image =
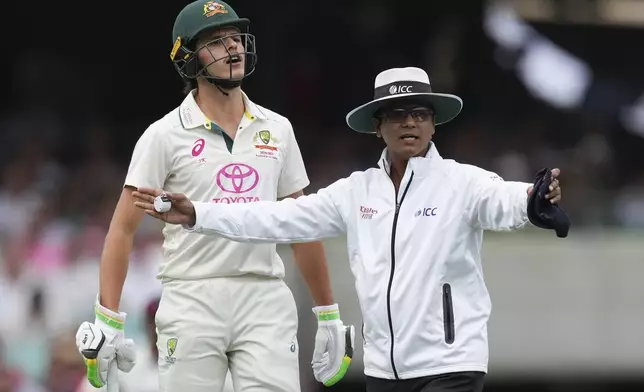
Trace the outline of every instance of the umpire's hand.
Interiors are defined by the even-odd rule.
[[[558,178],[560,174],[560,169],[556,168],[551,170],[551,181],[549,187],[549,193],[544,198],[549,199],[552,204],[557,204],[561,201],[562,197],[559,179]],[[533,189],[532,185],[528,190],[528,195],[530,195]]]
[[[194,226],[196,221],[196,215],[193,203],[183,194],[175,193],[168,193],[158,189],[141,187],[131,193],[137,201],[134,202],[135,206],[143,210],[147,214],[170,224],[177,224],[190,226]],[[168,198],[171,204],[169,210],[162,212],[156,210],[154,205],[156,197],[163,197]]]

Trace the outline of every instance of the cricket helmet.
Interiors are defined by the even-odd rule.
[[[212,83],[224,88],[238,87],[241,83],[242,79],[248,76],[254,71],[257,61],[255,38],[249,31],[249,19],[239,17],[232,7],[222,1],[211,1],[197,0],[184,7],[177,17],[173,27],[173,45],[170,55],[171,60],[180,76],[185,79],[195,79],[200,76]],[[244,48],[244,52],[232,53],[226,48],[228,52],[225,57],[215,58],[208,64],[200,64],[197,53],[201,48],[206,47],[214,42],[224,38],[218,38],[197,48],[197,39],[201,33],[228,27],[237,28]],[[230,61],[230,73],[228,78],[216,77],[209,74],[207,68],[210,64],[224,59],[233,58],[237,62],[242,55],[245,60],[245,71],[242,78],[233,78],[233,60]]]

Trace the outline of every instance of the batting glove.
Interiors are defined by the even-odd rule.
[[[112,361],[116,360],[118,369],[126,373],[132,370],[136,362],[136,352],[133,340],[124,338],[125,313],[116,313],[100,305],[98,297],[95,306],[95,323],[83,322],[76,333],[76,343],[79,351],[83,357],[87,368],[87,378],[91,385],[97,388],[103,387],[106,383],[109,366]]]
[[[315,339],[315,346],[312,363],[313,372],[316,380],[329,387],[335,384],[344,377],[350,365],[354,350],[355,330],[353,326],[344,326],[340,318],[339,308],[337,304],[326,306],[321,306],[312,308],[318,319],[318,328]]]

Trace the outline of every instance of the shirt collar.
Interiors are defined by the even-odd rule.
[[[267,120],[267,116],[263,112],[260,107],[253,102],[249,99],[245,92],[242,91],[242,95],[245,103],[246,111],[246,116],[254,117],[249,119],[253,120],[256,118],[263,120]]]
[[[436,148],[435,143],[431,142],[430,147],[425,156],[411,157],[408,163],[408,168],[414,172],[416,176],[423,177],[436,162],[442,161],[442,158]],[[378,163],[378,166],[388,174],[390,173],[390,168],[391,164],[389,160],[387,149],[385,148],[382,153]]]
[[[179,111],[180,118],[182,125],[185,129],[192,129],[203,126],[209,129],[211,122],[200,109],[194,97],[196,90],[192,90],[185,98],[180,106]],[[246,94],[242,90],[242,94],[244,101],[246,110],[244,115],[251,121],[258,119],[266,120],[267,118],[258,106],[250,100]]]

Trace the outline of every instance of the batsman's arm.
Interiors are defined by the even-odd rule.
[[[291,244],[294,260],[311,293],[315,305],[334,305],[324,247],[321,241],[312,242]],[[285,154],[284,163],[279,177],[277,193],[278,199],[286,197],[295,199],[304,195],[303,189],[310,185],[307,173],[296,137],[292,126],[289,121],[289,126],[291,130],[285,143]]]
[[[239,242],[264,243],[297,243],[312,242],[345,234],[347,227],[343,212],[349,196],[349,179],[342,179],[314,194],[302,196],[296,199],[289,198],[276,202],[264,201],[242,204],[226,204],[193,202],[196,217],[195,226],[185,228],[190,231],[221,236]]]
[[[118,313],[121,296],[129,265],[129,258],[132,248],[135,234],[144,215],[142,211],[134,206],[134,199],[132,195],[133,187],[125,186],[122,191],[113,215],[105,241],[100,267],[100,286],[99,295],[101,305],[113,311]]]
[[[313,299],[315,306],[322,306],[334,304],[327,263],[324,246],[320,241],[305,243],[297,243],[291,244],[294,259],[302,276],[305,281]],[[300,191],[288,196],[295,199],[304,195],[304,191]]]
[[[134,198],[131,194],[137,187],[150,186],[162,188],[170,170],[172,153],[167,143],[168,138],[164,136],[164,127],[162,122],[157,122],[146,129],[137,142],[134,148],[122,191],[111,221],[106,238],[101,261],[99,299],[101,305],[113,311],[118,312],[122,291],[126,277],[135,234],[142,220],[144,213],[134,206]]]

